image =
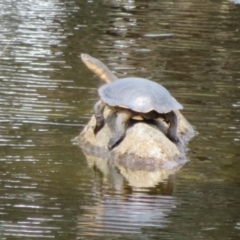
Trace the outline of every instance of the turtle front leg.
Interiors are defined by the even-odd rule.
[[[117,116],[115,125],[114,130],[113,136],[110,139],[108,145],[108,149],[110,150],[114,148],[125,136],[128,122],[131,119],[132,115],[129,111],[120,111]]]
[[[166,122],[167,120],[169,123],[169,127],[167,133],[167,137],[172,141],[176,143],[179,142],[179,137],[178,139],[177,133],[178,119],[176,113],[173,111],[170,112],[165,115]]]
[[[94,130],[93,130],[95,135],[103,128],[105,121],[104,123],[104,119],[103,112],[105,107],[105,103],[102,102],[104,101],[99,100],[101,101],[99,101],[95,104],[93,109],[94,115],[96,119],[96,124],[94,128]]]

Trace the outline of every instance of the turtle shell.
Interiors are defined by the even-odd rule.
[[[184,108],[181,104],[177,102],[175,98],[171,96],[168,90],[159,84],[155,82],[146,79],[133,77],[119,79],[111,83],[101,86],[98,90],[101,99],[108,105],[114,107],[120,107],[133,110],[133,111],[141,113],[145,113],[149,112],[153,110],[159,113],[167,113],[171,111]]]

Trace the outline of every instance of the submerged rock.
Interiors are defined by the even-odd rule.
[[[186,152],[185,144],[194,136],[194,131],[192,127],[180,112],[176,111],[179,123],[178,126],[178,135],[181,142],[177,145],[168,139],[165,134],[168,126],[164,121],[159,121],[160,123],[161,131],[151,124],[143,121],[137,121],[131,120],[130,126],[128,127],[125,138],[113,150],[109,151],[107,147],[108,142],[112,134],[112,129],[117,115],[107,107],[104,112],[104,116],[106,120],[105,126],[100,130],[96,136],[93,134],[93,128],[95,125],[95,117],[93,116],[87,125],[79,135],[79,144],[87,154],[107,159],[114,164],[133,171],[140,170],[152,171],[158,169],[164,169],[169,170],[177,168],[186,162],[185,152]]]

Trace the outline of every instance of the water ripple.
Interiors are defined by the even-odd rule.
[[[18,0],[5,0],[0,3],[0,44],[0,96],[0,217],[0,239],[43,239],[47,238],[68,239],[121,239],[125,238],[154,239],[207,239],[217,238],[226,239],[239,239],[239,145],[240,141],[239,96],[239,9],[237,5],[224,1],[124,1],[106,0],[102,1]],[[111,175],[105,175],[89,165],[79,149],[71,145],[70,141],[88,121],[92,107],[97,98],[97,87],[103,83],[80,62],[79,56],[80,52],[86,52],[103,61],[118,77],[133,76],[146,77],[164,85],[185,107],[183,113],[196,127],[199,134],[190,144],[188,154],[190,161],[178,173],[170,189],[163,184],[148,188],[135,188],[116,170],[116,179]]]

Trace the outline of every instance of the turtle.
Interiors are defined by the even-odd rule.
[[[106,105],[112,109],[117,113],[117,116],[113,134],[109,141],[108,146],[109,150],[113,148],[124,138],[128,124],[130,119],[147,120],[154,120],[160,117],[170,124],[166,134],[169,139],[176,143],[179,142],[177,134],[177,129],[178,121],[177,116],[174,110],[179,110],[184,108],[174,97],[173,98],[167,89],[157,83],[144,78],[132,77],[127,78],[123,78],[113,82],[105,84],[98,89],[98,92],[101,100],[96,103],[93,109],[96,120],[96,124],[94,128],[94,134],[97,134],[100,129],[104,126],[104,119],[103,112]]]
[[[96,120],[96,124],[93,130],[95,135],[104,127],[105,122],[103,113],[106,105],[117,113],[117,115],[113,134],[108,143],[108,148],[111,150],[124,139],[129,121],[130,119],[143,120],[155,120],[151,122],[158,126],[158,118],[163,118],[169,125],[166,136],[174,143],[178,143],[179,141],[177,134],[178,119],[175,110],[180,110],[184,107],[170,94],[168,90],[161,85],[157,83],[147,79],[137,77],[117,78],[101,61],[86,54],[81,54],[81,58],[86,65],[91,70],[107,83],[101,86],[98,91],[100,99],[94,106],[93,110]]]

